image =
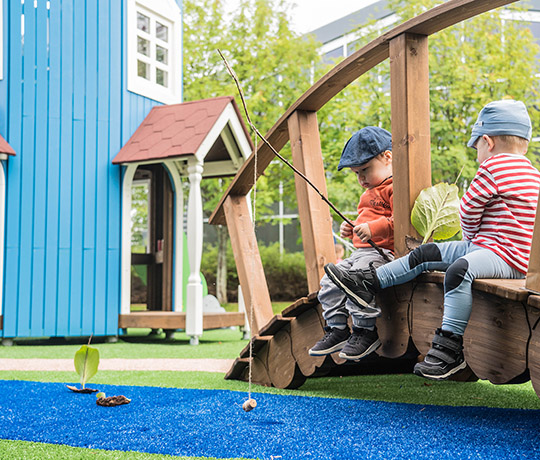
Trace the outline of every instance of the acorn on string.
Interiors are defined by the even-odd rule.
[[[254,409],[257,405],[257,403],[255,399],[250,398],[243,403],[242,407],[244,411],[248,412]]]

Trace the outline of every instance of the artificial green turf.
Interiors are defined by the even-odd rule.
[[[150,454],[137,452],[111,451],[106,450],[81,448],[61,445],[23,441],[14,441],[0,440],[0,458],[14,460],[61,460],[70,459],[85,460],[89,459],[132,460],[157,460],[161,459],[165,460],[169,459],[173,460],[225,460],[221,459],[204,457],[182,457],[159,454]]]
[[[242,332],[236,328],[232,329],[222,329],[205,331],[198,346],[189,346],[189,337],[184,333],[176,332],[173,339],[166,339],[164,334],[150,334],[150,329],[134,330],[128,330],[128,335],[120,337],[117,343],[105,343],[103,338],[96,338],[92,340],[92,345],[99,350],[101,359],[119,358],[128,359],[159,358],[208,358],[235,359],[248,342],[247,340],[242,340]],[[88,339],[61,339],[40,339],[16,340],[13,346],[0,346],[0,359],[7,358],[73,358],[75,353],[82,345],[87,343]]]
[[[516,385],[494,385],[486,381],[470,382],[443,381],[439,382],[429,381],[410,374],[396,374],[392,375],[379,375],[311,378],[298,390],[285,390],[253,385],[252,392],[315,397],[360,399],[426,405],[479,406],[524,409],[540,409],[540,400],[534,391],[530,382]],[[86,386],[99,389],[99,384],[124,385],[138,385],[198,389],[222,389],[240,392],[239,405],[243,402],[248,390],[248,383],[232,380],[224,380],[222,373],[157,371],[153,372],[131,371],[100,371]],[[78,376],[73,372],[1,371],[0,379],[13,380],[25,380],[76,383]]]

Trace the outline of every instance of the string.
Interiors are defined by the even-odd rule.
[[[252,380],[253,345],[253,315],[254,309],[253,296],[250,294],[250,318],[249,322],[250,326],[249,358],[248,369],[248,400],[251,400]],[[254,134],[254,142],[255,146],[254,153],[254,180],[252,204],[252,220],[253,232],[256,239],[256,205],[257,183],[257,172],[258,150],[258,145],[257,136]]]

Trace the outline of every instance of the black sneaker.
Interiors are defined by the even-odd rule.
[[[467,367],[464,357],[463,350],[463,337],[449,331],[445,331],[441,329],[437,329],[434,336],[431,348],[427,354],[423,362],[416,364],[414,368],[414,374],[433,380],[444,380]]]
[[[363,328],[359,328],[353,327],[353,331],[347,342],[347,343],[339,354],[339,357],[349,360],[358,360],[366,356],[380,347],[381,343],[378,337],[377,329],[371,330]]]
[[[346,294],[349,299],[362,308],[367,308],[373,299],[374,295],[379,289],[379,283],[376,277],[375,270],[371,265],[369,269],[352,270],[346,271],[331,263],[323,266],[327,275],[333,282],[338,287]]]
[[[324,328],[325,332],[324,337],[317,342],[308,352],[310,356],[324,356],[341,350],[345,345],[350,335],[350,331],[348,327],[343,329],[327,327]]]

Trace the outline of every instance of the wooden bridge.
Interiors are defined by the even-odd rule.
[[[308,177],[326,195],[326,186],[316,112],[349,84],[386,59],[390,59],[391,95],[391,117],[393,144],[394,190],[395,250],[398,257],[407,254],[405,235],[416,235],[409,218],[414,201],[421,190],[431,185],[428,39],[430,35],[477,15],[512,2],[503,0],[451,0],[398,26],[374,40],[343,61],[318,81],[292,105],[265,136],[278,151],[290,140],[294,165]],[[279,315],[273,316],[269,294],[254,232],[249,214],[246,196],[253,186],[254,175],[260,176],[273,158],[271,150],[262,142],[257,150],[257,163],[252,155],[238,173],[211,217],[210,223],[227,225],[247,309],[252,309],[253,353],[253,382],[284,388],[297,388],[309,377],[324,374],[330,367],[344,363],[334,356],[309,357],[307,351],[323,333],[324,322],[316,295],[325,263],[335,262],[330,212],[327,206],[303,180],[295,180],[310,295],[297,301]],[[484,378],[496,384],[524,382],[531,379],[536,392],[540,396],[540,270],[540,218],[537,214],[529,270],[526,280],[476,280],[473,285],[473,311],[464,337],[465,357],[471,369],[462,379]],[[399,358],[405,355],[412,342],[421,355],[428,352],[434,330],[442,323],[443,273],[426,273],[412,283],[387,289],[379,295],[383,311],[377,323],[382,345],[376,353],[383,358]],[[229,372],[227,378],[246,379],[250,347],[246,347]]]

